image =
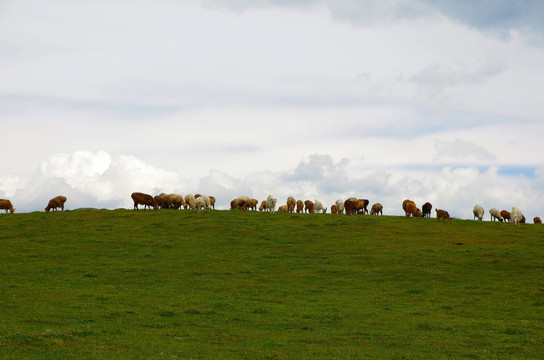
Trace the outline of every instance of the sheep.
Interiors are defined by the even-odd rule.
[[[367,199],[357,199],[357,207],[356,212],[360,214],[367,214],[369,213],[367,208],[369,203],[369,200]]]
[[[47,207],[45,208],[45,212],[49,212],[52,208],[53,209],[57,212],[57,208],[61,208],[61,211],[65,210],[64,209],[64,203],[66,202],[67,198],[59,195],[49,200]]]
[[[257,210],[257,207],[259,203],[257,199],[249,199],[246,203],[246,208],[250,209]]]
[[[210,200],[210,204],[213,209],[215,209],[215,206],[216,198],[212,196],[209,196]]]
[[[304,209],[305,214],[306,212],[310,213],[314,213],[315,207],[313,202],[309,200],[305,200],[304,203],[305,208]]]
[[[502,216],[501,215],[500,211],[496,208],[491,208],[489,211],[491,218],[492,221],[498,220],[501,222],[504,220]]]
[[[332,205],[331,206],[331,214],[337,214],[338,212],[337,206],[334,204]]]
[[[416,208],[412,216],[415,217],[423,217],[423,215],[421,209],[420,209],[416,207]]]
[[[296,204],[297,206],[296,212],[298,213],[303,212],[304,206],[304,204],[302,200],[297,200]]]
[[[380,203],[376,203],[372,205],[370,213],[372,215],[383,215],[383,207]]]
[[[316,213],[320,212],[321,211],[322,213],[326,213],[327,209],[328,208],[324,208],[321,202],[317,200],[314,201],[315,208],[314,208]]]
[[[473,209],[474,219],[477,218],[478,218],[478,220],[482,221],[483,217],[485,212],[483,207],[480,205],[475,205]]]
[[[198,210],[199,213],[202,209],[207,209],[206,206],[206,202],[203,196],[199,196],[199,197],[195,199],[194,206],[193,208],[197,210]]]
[[[404,199],[403,205],[402,205],[405,212],[405,215],[408,219],[411,215],[413,218],[413,215],[417,208],[414,202],[410,200],[406,199],[405,201]]]
[[[340,199],[338,199],[335,203],[337,208],[337,212],[338,214],[342,214],[344,211],[344,201]]]
[[[12,214],[14,213],[14,209],[10,200],[4,199],[0,199],[0,210],[5,210],[6,215],[7,214],[9,210]]]
[[[437,209],[435,210],[436,212],[437,220],[443,219],[446,220],[450,220],[452,219],[447,211],[441,209]]]
[[[431,217],[432,204],[428,202],[426,202],[422,207],[423,218],[424,217]]]
[[[144,205],[144,212],[146,208],[147,207],[151,208],[152,205],[155,210],[159,209],[158,208],[158,205],[154,198],[150,195],[143,193],[137,192],[135,192],[131,194],[131,198],[133,199],[134,203],[134,210],[139,210],[138,207],[139,204]],[[45,211],[48,211],[47,207]]]
[[[183,206],[186,205],[184,198],[182,195],[174,194],[169,194],[170,198],[172,202],[172,208],[175,209],[179,209]]]
[[[524,217],[520,210],[516,207],[512,207],[510,215],[512,225],[517,225],[522,221]]]
[[[510,212],[509,212],[506,210],[501,210],[500,214],[504,221],[506,221],[510,222],[511,216]]]
[[[247,206],[249,205],[245,204],[250,200],[247,196],[239,196],[236,200],[236,208],[238,209],[245,210],[243,211],[247,210]]]
[[[162,199],[163,205],[162,209],[163,208],[169,209],[173,208],[173,202],[171,194],[168,194],[162,193],[157,196]]]
[[[190,209],[194,209],[195,207],[195,197],[191,194],[187,194],[185,197],[185,201],[187,205]]]
[[[293,213],[295,211],[296,201],[292,196],[289,196],[287,199],[288,212]]]
[[[272,195],[269,195],[267,199],[266,205],[268,210],[273,213],[275,212],[275,210],[277,199],[273,198]]]
[[[533,222],[535,224],[542,224],[542,220],[538,217],[534,217]]]
[[[209,210],[211,207],[211,201],[209,196],[205,195],[201,195],[196,199],[195,200],[195,206],[196,204],[196,200],[199,199],[203,199],[205,207],[205,210]]]
[[[266,212],[266,200],[263,200],[260,205],[259,207],[259,211],[261,211],[261,213],[264,209]]]
[[[230,209],[233,210],[237,209],[236,204],[236,199],[233,199],[230,203]]]
[[[288,205],[283,205],[278,208],[278,212],[288,212]]]
[[[344,208],[346,215],[352,215],[356,213],[357,209],[357,199],[353,197],[349,198],[344,202]]]

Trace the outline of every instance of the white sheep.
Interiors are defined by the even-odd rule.
[[[272,195],[269,195],[267,199],[266,205],[267,209],[268,210],[272,212],[272,213],[276,211],[275,210],[277,199],[273,198]]]
[[[491,216],[491,220],[494,221],[497,219],[498,220],[501,222],[504,220],[502,216],[501,215],[499,210],[495,208],[493,208],[489,210],[489,212]]]
[[[510,220],[513,225],[518,225],[522,220],[524,216],[523,215],[519,209],[520,208],[514,207],[512,207]]]
[[[323,204],[320,201],[316,200],[314,202],[314,209],[315,213],[317,213],[321,211],[322,213],[326,213],[327,209],[328,208],[324,208]]]
[[[202,195],[198,198],[202,198],[205,204],[205,209],[208,210],[211,208],[211,200],[209,196],[205,195]]]
[[[475,205],[473,209],[474,218],[478,218],[481,221],[483,218],[485,212],[483,207],[480,205]]]
[[[205,209],[206,211],[206,204],[205,199],[201,196],[197,198],[196,198],[194,202],[194,208],[198,210],[200,213],[200,210]]]
[[[337,209],[337,213],[340,214],[342,214],[344,210],[344,201],[340,199],[339,198],[336,202]]]

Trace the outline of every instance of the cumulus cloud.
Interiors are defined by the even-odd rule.
[[[387,215],[402,215],[401,202],[407,198],[413,199],[419,206],[428,200],[436,207],[447,209],[454,217],[471,218],[472,207],[479,202],[487,209],[493,207],[508,209],[515,205],[521,208],[527,216],[537,216],[544,198],[544,171],[540,168],[535,169],[535,178],[517,177],[501,175],[500,167],[450,166],[431,168],[424,172],[401,166],[382,169],[366,165],[360,158],[334,160],[329,154],[314,154],[302,159],[295,167],[281,171],[255,171],[238,178],[213,168],[207,175],[192,179],[182,178],[177,171],[159,168],[132,156],[112,156],[105,152],[77,151],[71,154],[54,154],[41,164],[34,174],[26,180],[13,177],[0,177],[0,187],[11,200],[18,212],[41,211],[49,199],[57,195],[64,195],[68,197],[66,209],[92,207],[112,209],[122,207],[132,209],[131,193],[135,191],[157,194],[161,192],[185,194],[197,192],[216,196],[218,209],[229,209],[230,200],[241,195],[251,196],[263,201],[271,193],[282,205],[290,195],[303,200],[319,200],[328,207],[338,199],[345,199],[352,196],[369,199],[371,203],[381,202]],[[446,154],[453,148],[466,147],[468,156],[482,149],[471,143],[457,140],[452,142],[438,142],[440,150]],[[352,173],[353,166],[367,167],[365,172],[356,174]]]

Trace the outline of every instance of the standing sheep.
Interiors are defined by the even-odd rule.
[[[533,222],[535,224],[542,224],[542,220],[538,217],[534,217]]]
[[[331,205],[331,214],[337,214],[338,212],[337,207],[334,203],[334,205]]]
[[[317,200],[315,200],[314,203],[315,207],[314,208],[316,213],[323,212],[321,213],[326,213],[327,209],[328,208],[324,208],[321,202]]]
[[[287,199],[287,202],[288,212],[293,213],[295,211],[296,201],[293,196],[289,196]]]
[[[510,215],[511,222],[513,225],[517,225],[521,222],[523,222],[524,217],[520,210],[516,207],[512,207],[512,209]]]
[[[296,205],[297,207],[296,212],[299,213],[303,212],[304,210],[304,204],[302,200],[297,200]]]
[[[195,207],[195,197],[191,194],[187,194],[185,197],[185,201],[187,205],[190,209],[194,209]]]
[[[483,207],[480,205],[475,205],[473,209],[474,219],[477,218],[478,218],[478,220],[482,221],[483,217],[485,212]]]
[[[424,217],[431,217],[432,204],[428,202],[426,202],[422,207],[423,218]]]
[[[411,217],[415,213],[416,209],[417,208],[415,203],[412,201],[407,199],[403,202],[402,206],[405,212],[405,214],[407,218]]]
[[[440,209],[436,209],[435,211],[436,211],[437,220],[443,219],[446,220],[451,220],[451,218],[448,212],[444,210]]]
[[[277,199],[273,198],[272,195],[269,195],[267,199],[266,205],[268,210],[272,212],[273,214],[275,211],[275,210]]]
[[[376,203],[372,205],[370,213],[372,215],[383,215],[383,207],[380,203]]]
[[[338,199],[335,203],[337,208],[337,212],[338,214],[342,214],[344,211],[344,201],[343,201],[340,199]]]
[[[504,221],[506,221],[510,222],[511,216],[510,212],[509,212],[506,210],[502,210],[501,209],[500,214]]]
[[[134,210],[139,210],[138,207],[139,204],[144,205],[144,212],[147,206],[150,210],[152,205],[155,210],[159,209],[158,208],[158,205],[154,198],[151,195],[143,193],[137,192],[135,192],[131,194],[131,198],[133,199],[134,205]],[[46,211],[48,211],[47,209],[46,207]]]

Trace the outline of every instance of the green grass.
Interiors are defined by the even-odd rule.
[[[544,226],[528,224],[516,227],[500,223],[454,220],[446,223],[431,219],[310,214],[306,215],[229,211],[173,211],[92,210],[49,213],[10,214],[0,216],[0,358],[11,359],[31,358],[46,359],[74,358],[221,359],[541,359],[544,353]]]

